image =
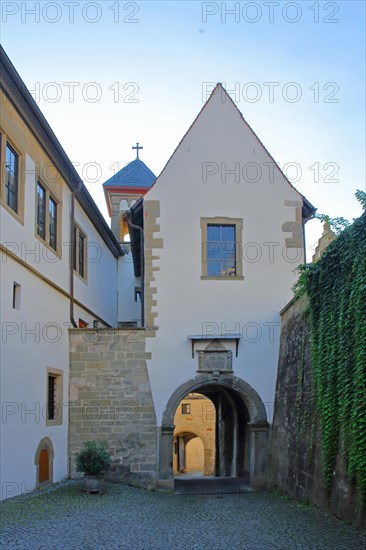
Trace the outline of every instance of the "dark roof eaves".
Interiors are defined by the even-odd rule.
[[[90,218],[102,238],[115,257],[123,255],[122,249],[91,196],[46,119],[41,111],[1,45],[0,46],[0,86],[25,122],[54,163],[68,186],[76,195],[77,199]]]

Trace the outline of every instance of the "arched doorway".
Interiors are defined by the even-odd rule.
[[[53,480],[53,469],[54,451],[53,447],[52,442],[48,437],[44,437],[40,442],[37,448],[34,461],[36,466],[36,475],[37,485],[39,485],[47,483],[51,483]]]
[[[197,473],[204,474],[204,463],[205,459],[204,454],[204,445],[202,439],[192,433],[192,437],[186,442],[185,451],[186,451],[185,455],[186,461],[185,465],[185,469],[188,474],[193,473]]]
[[[179,403],[174,416],[173,457],[173,469],[174,475],[178,475],[194,473],[196,474],[201,473],[202,476],[210,476],[214,475],[215,469],[215,435],[216,431],[215,426],[215,407],[211,400],[202,394],[197,392],[190,393]]]
[[[204,475],[205,473],[205,448],[203,440],[197,434],[190,432],[174,435],[173,454],[173,469],[174,475],[185,474],[192,474],[192,473]]]
[[[164,412],[160,438],[157,487],[167,490],[174,490],[174,476],[172,464],[172,457],[174,426],[174,418],[178,405],[187,394],[197,392],[210,399],[214,405],[216,414],[215,463],[215,477],[244,479],[249,483],[256,485],[262,485],[266,482],[268,450],[268,425],[266,411],[263,403],[259,396],[251,386],[239,378],[229,375],[222,374],[215,376],[213,372],[199,375],[181,386],[175,391],[169,400]]]

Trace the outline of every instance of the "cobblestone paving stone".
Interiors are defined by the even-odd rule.
[[[313,507],[266,492],[252,492],[234,495],[179,496],[153,493],[122,485],[107,484],[105,493],[101,495],[88,495],[81,493],[81,482],[63,482],[38,492],[8,500],[0,505],[1,531],[0,548],[6,550],[15,549],[91,549],[168,550],[193,549],[230,550],[234,549],[257,550],[362,550],[366,548],[366,534]]]

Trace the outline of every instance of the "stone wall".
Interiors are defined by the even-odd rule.
[[[320,506],[320,507],[357,526],[366,526],[365,514],[357,500],[355,488],[347,474],[346,466],[340,452],[338,455],[330,494],[324,489],[321,460],[321,442],[319,424],[311,397],[311,387],[312,383],[310,356],[309,322],[306,313],[308,302],[306,296],[292,302],[282,313],[282,320],[280,350],[271,445],[271,464],[270,479],[272,487],[277,488],[294,497]]]
[[[128,482],[139,486],[153,488],[156,481],[156,422],[146,363],[149,354],[145,352],[145,330],[103,329],[99,330],[79,329],[71,329],[70,334],[70,380],[69,471],[70,475],[75,475],[75,454],[85,440],[107,440],[112,458],[112,466],[108,476],[111,480]]]

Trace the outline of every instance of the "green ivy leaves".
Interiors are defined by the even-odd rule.
[[[313,386],[316,408],[320,421],[322,441],[322,461],[326,488],[330,489],[340,445],[348,467],[348,473],[355,482],[362,500],[366,499],[366,212],[348,227],[329,245],[321,259],[317,263],[304,266],[301,270],[299,280],[295,288],[298,295],[307,292],[309,299],[311,359]]]

